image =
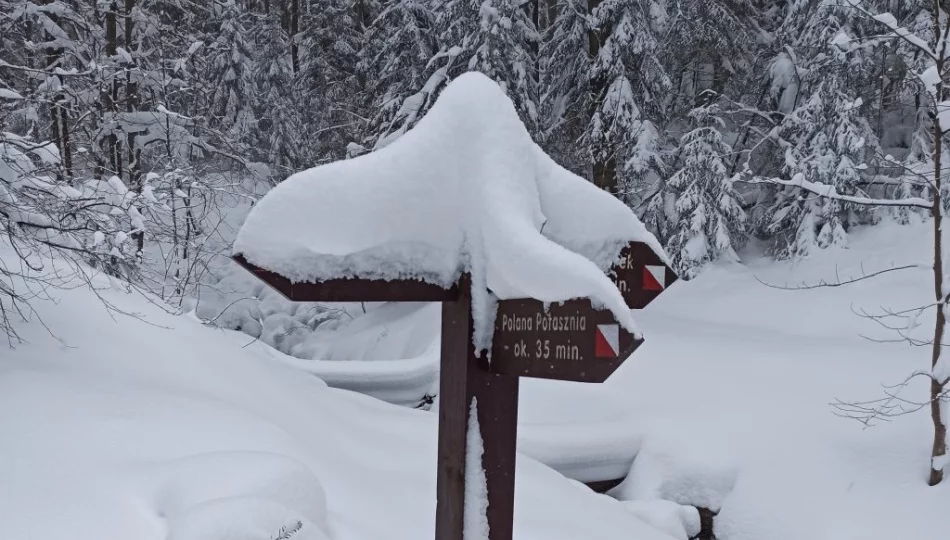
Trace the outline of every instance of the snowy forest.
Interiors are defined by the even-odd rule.
[[[44,536],[109,540],[415,540],[433,538],[440,460],[447,334],[465,347],[468,375],[508,377],[511,421],[510,481],[518,448],[514,538],[521,540],[848,540],[938,540],[948,531],[950,359],[945,350],[950,293],[946,233],[950,163],[950,4],[945,0],[0,0],[0,540]],[[581,332],[597,361],[623,355],[600,381],[506,372],[490,364],[501,332],[527,332],[532,318],[498,318],[505,302],[537,302],[549,328],[575,332],[565,344],[510,338],[517,356],[579,362]],[[484,526],[489,506],[486,468],[463,472],[479,501],[464,540],[497,540]],[[475,398],[459,417],[463,460],[486,459]],[[328,295],[316,301],[292,294],[298,284]],[[595,315],[549,315],[570,303]],[[341,297],[347,279],[371,290]]]
[[[31,160],[61,189],[101,189],[142,195],[130,223],[92,226],[107,237],[99,251],[117,250],[128,265],[154,241],[166,241],[161,280],[186,274],[197,254],[185,246],[214,229],[206,204],[193,200],[195,189],[250,197],[285,177],[291,172],[380,149],[404,133],[424,115],[447,82],[467,70],[481,71],[503,86],[538,144],[561,164],[623,198],[666,246],[681,273],[690,278],[708,260],[730,258],[752,239],[778,258],[800,257],[831,245],[846,245],[851,227],[887,220],[913,221],[915,209],[877,209],[811,196],[798,187],[770,181],[803,178],[855,197],[893,198],[921,196],[920,172],[932,169],[933,143],[927,93],[913,73],[927,67],[913,47],[903,40],[883,37],[879,24],[841,0],[225,0],[206,2],[179,0],[1,0],[0,15],[0,126],[8,152],[32,148]],[[877,0],[866,3],[873,12],[890,11],[898,23],[926,39],[932,31],[928,0]],[[128,240],[116,243],[108,228],[122,227]]]

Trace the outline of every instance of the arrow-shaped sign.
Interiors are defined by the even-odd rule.
[[[589,300],[574,300],[550,305],[547,310],[542,302],[531,299],[499,300],[493,339],[491,371],[498,374],[586,382],[603,382],[627,359],[642,342],[620,326],[610,311],[594,309]]]
[[[608,273],[622,294],[628,306],[632,309],[642,309],[674,283],[679,278],[645,242],[631,242],[621,253],[619,262],[614,265]]]

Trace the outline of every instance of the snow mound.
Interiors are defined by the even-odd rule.
[[[33,321],[14,321],[24,342],[0,355],[0,539],[36,537],[104,540],[327,540],[401,540],[433,538],[436,493],[437,415],[393,406],[356,393],[329,388],[316,377],[304,376],[248,344],[246,335],[204,326],[192,316],[174,316],[153,298],[129,292],[123,284],[100,275],[91,277],[92,292],[79,280],[67,290],[55,291],[55,300],[33,299]],[[615,501],[583,491],[551,469],[521,454],[518,458],[515,533],[521,540],[610,540],[627,536],[644,540],[669,538],[620,508]],[[107,312],[100,298],[122,312],[136,317]],[[0,236],[0,259],[10,254]]]
[[[687,436],[677,437],[672,432],[647,438],[634,459],[630,472],[622,484],[613,490],[613,495],[622,500],[662,500],[719,511],[726,497],[735,486],[738,470],[729,451],[710,447],[696,448],[697,442]]]
[[[662,500],[644,500],[622,502],[624,509],[643,520],[647,523],[679,540],[688,540],[694,537],[700,532],[701,526],[699,514],[696,508],[682,505],[673,502]]]
[[[152,489],[157,493],[158,513],[169,517],[169,540],[270,540],[281,528],[297,530],[295,538],[323,540],[328,527],[326,496],[322,485],[306,465],[292,458],[275,452],[213,452],[186,457],[146,468],[142,473],[147,478],[162,478],[164,483]]]
[[[612,311],[621,325],[635,332],[634,321],[617,288],[604,273],[629,241],[645,241],[662,254],[658,244],[629,209],[617,199],[554,163],[532,140],[507,96],[493,81],[481,74],[467,73],[448,85],[429,113],[405,136],[376,152],[294,174],[263,197],[248,216],[235,241],[233,251],[255,265],[278,273],[298,283],[338,277],[377,279],[419,279],[448,288],[463,271],[472,273],[476,298],[474,304],[481,347],[490,336],[487,289],[500,298],[530,297],[549,302],[588,297]]]

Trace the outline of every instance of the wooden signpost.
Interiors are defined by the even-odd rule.
[[[482,463],[488,490],[487,516],[490,540],[511,540],[513,534],[514,494],[519,376],[598,383],[606,380],[642,343],[620,326],[609,311],[594,309],[589,300],[574,300],[547,306],[534,299],[499,300],[490,361],[476,352],[473,343],[472,294],[470,277],[464,274],[453,287],[446,289],[417,280],[390,281],[343,278],[314,283],[294,283],[285,277],[252,264],[238,253],[233,259],[289,299],[298,302],[401,301],[442,302],[437,495],[435,534],[437,540],[463,540],[467,435],[471,417],[476,418],[483,443]],[[642,309],[674,282],[678,277],[646,243],[632,242],[622,251],[620,260],[609,273],[631,309]]]
[[[573,300],[549,306],[547,310],[541,302],[533,299],[499,300],[493,339],[491,372],[516,377],[530,377],[596,383],[604,382],[642,342],[619,325],[610,311],[593,309],[590,300]]]

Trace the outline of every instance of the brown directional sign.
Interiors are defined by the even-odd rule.
[[[317,282],[295,282],[277,273],[257,266],[247,261],[244,256],[237,254],[231,258],[238,264],[269,285],[291,301],[300,302],[350,302],[365,301],[398,302],[402,301],[415,302],[434,302],[453,301],[458,298],[458,288],[454,286],[446,289],[420,280],[408,279],[388,281],[357,278],[338,278]]]
[[[503,375],[599,383],[605,381],[634,351],[643,342],[621,327],[610,311],[594,309],[588,299],[568,301],[547,306],[535,299],[499,300],[493,339],[491,371]]]
[[[608,273],[613,280],[631,309],[642,309],[665,291],[665,289],[679,278],[647,244],[640,242],[631,242],[621,253],[620,261],[612,267]]]

